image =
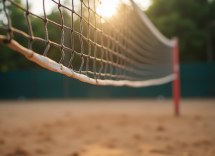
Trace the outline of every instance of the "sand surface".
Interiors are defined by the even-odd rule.
[[[87,99],[85,100],[53,100],[23,101],[0,101],[0,156],[215,156],[215,99],[183,99],[181,102],[181,116],[176,118],[173,114],[173,109],[172,100],[167,100],[160,102],[153,99],[121,99],[99,100]]]

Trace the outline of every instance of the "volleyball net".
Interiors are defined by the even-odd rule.
[[[81,0],[76,4],[77,1],[73,0],[67,1],[51,0],[56,6],[60,21],[55,21],[48,16],[46,12],[46,5],[45,0],[43,0],[43,15],[38,15],[30,11],[29,1],[27,0],[25,5],[19,4],[11,0],[2,0],[2,12],[5,16],[6,24],[0,25],[0,29],[8,35],[0,34],[0,41],[14,50],[26,56],[30,60],[52,71],[61,73],[88,83],[99,85],[106,85],[121,86],[126,85],[132,87],[141,87],[155,85],[159,85],[170,82],[177,79],[178,63],[177,58],[172,55],[177,55],[177,40],[169,40],[160,33],[145,15],[132,0],[118,0],[115,14],[110,17],[99,14],[97,8],[102,4],[102,0]],[[14,27],[10,15],[8,8],[11,5],[22,11],[26,20],[27,32]],[[24,45],[17,41],[15,35],[20,35],[28,40],[28,44]],[[57,59],[52,59],[49,55],[53,52],[53,48],[58,49],[59,54]],[[61,34],[56,36],[54,31],[50,32],[49,25],[57,27]],[[35,42],[39,42],[43,44],[43,50],[37,51],[34,47]],[[43,30],[45,34],[41,37],[35,36],[34,31],[38,29]],[[31,22],[36,19],[43,23],[40,27],[32,28],[34,23]],[[173,66],[173,58],[176,59],[174,69]],[[59,42],[49,36],[54,36]]]

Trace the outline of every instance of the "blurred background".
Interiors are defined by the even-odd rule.
[[[177,36],[179,38],[180,52],[180,65],[181,93],[182,97],[215,97],[215,8],[215,0],[137,0],[135,1],[162,34],[170,38]],[[10,49],[7,46],[0,44],[0,99],[25,99],[48,98],[96,98],[147,97],[163,98],[172,96],[172,87],[171,83],[163,85],[141,88],[102,86],[97,86],[85,83],[58,73],[51,72],[28,60],[21,54]],[[27,33],[28,29],[24,11],[7,3],[7,7],[11,18],[13,27],[21,30]],[[56,5],[50,0],[46,2],[48,6],[46,10],[48,18],[60,24],[60,15]],[[31,19],[34,36],[44,38],[43,22],[32,16]],[[60,42],[61,31],[58,27],[48,24],[49,38],[56,43]],[[42,1],[35,1],[31,0],[30,5],[31,11],[39,16],[43,16]],[[48,57],[58,62],[61,54],[59,49],[51,47]],[[42,54],[46,44],[34,42],[33,49],[37,52]],[[7,21],[3,11],[3,6],[0,2],[0,25],[7,25]],[[65,21],[65,25],[70,25],[71,21],[69,11],[63,10],[63,14]],[[15,39],[22,45],[27,46],[28,40],[18,35],[14,35]],[[80,30],[80,22],[78,17],[74,17],[74,26],[76,30]],[[73,60],[73,68],[80,67],[80,58]],[[75,48],[76,52],[81,50],[78,36],[74,36],[77,42]],[[26,1],[18,0],[13,0],[18,4],[26,6]],[[98,10],[103,10],[102,5],[98,4]],[[77,0],[73,2],[78,6],[80,2]],[[6,35],[6,32],[0,30],[0,34]],[[87,19],[88,14],[84,11],[84,15]],[[76,11],[80,11],[80,8],[75,7]],[[84,24],[82,30],[87,30]],[[111,14],[104,14],[104,16],[111,16]],[[115,8],[113,8],[113,15]],[[88,33],[85,31],[82,33]],[[67,3],[68,1],[63,2]]]

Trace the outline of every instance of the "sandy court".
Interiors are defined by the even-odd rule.
[[[97,100],[89,99],[83,100],[57,100],[13,101],[0,101],[0,156],[215,156],[215,99],[183,99],[181,103],[181,117],[173,117],[173,107],[172,100],[158,101],[154,99],[110,99],[106,100],[102,99]]]

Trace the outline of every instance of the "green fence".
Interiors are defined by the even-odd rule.
[[[85,83],[75,79],[66,77],[67,76],[57,73],[51,72],[47,70],[40,71],[18,71],[12,72],[0,73],[0,99],[35,98],[62,98],[66,97],[75,98],[92,98],[125,97],[156,97],[160,95],[167,97],[172,96],[172,87],[170,83],[164,85],[148,87],[140,88],[121,87],[103,86],[97,86]],[[180,66],[181,72],[181,93],[182,97],[215,97],[215,64],[209,64],[203,63],[201,64],[183,64]]]

